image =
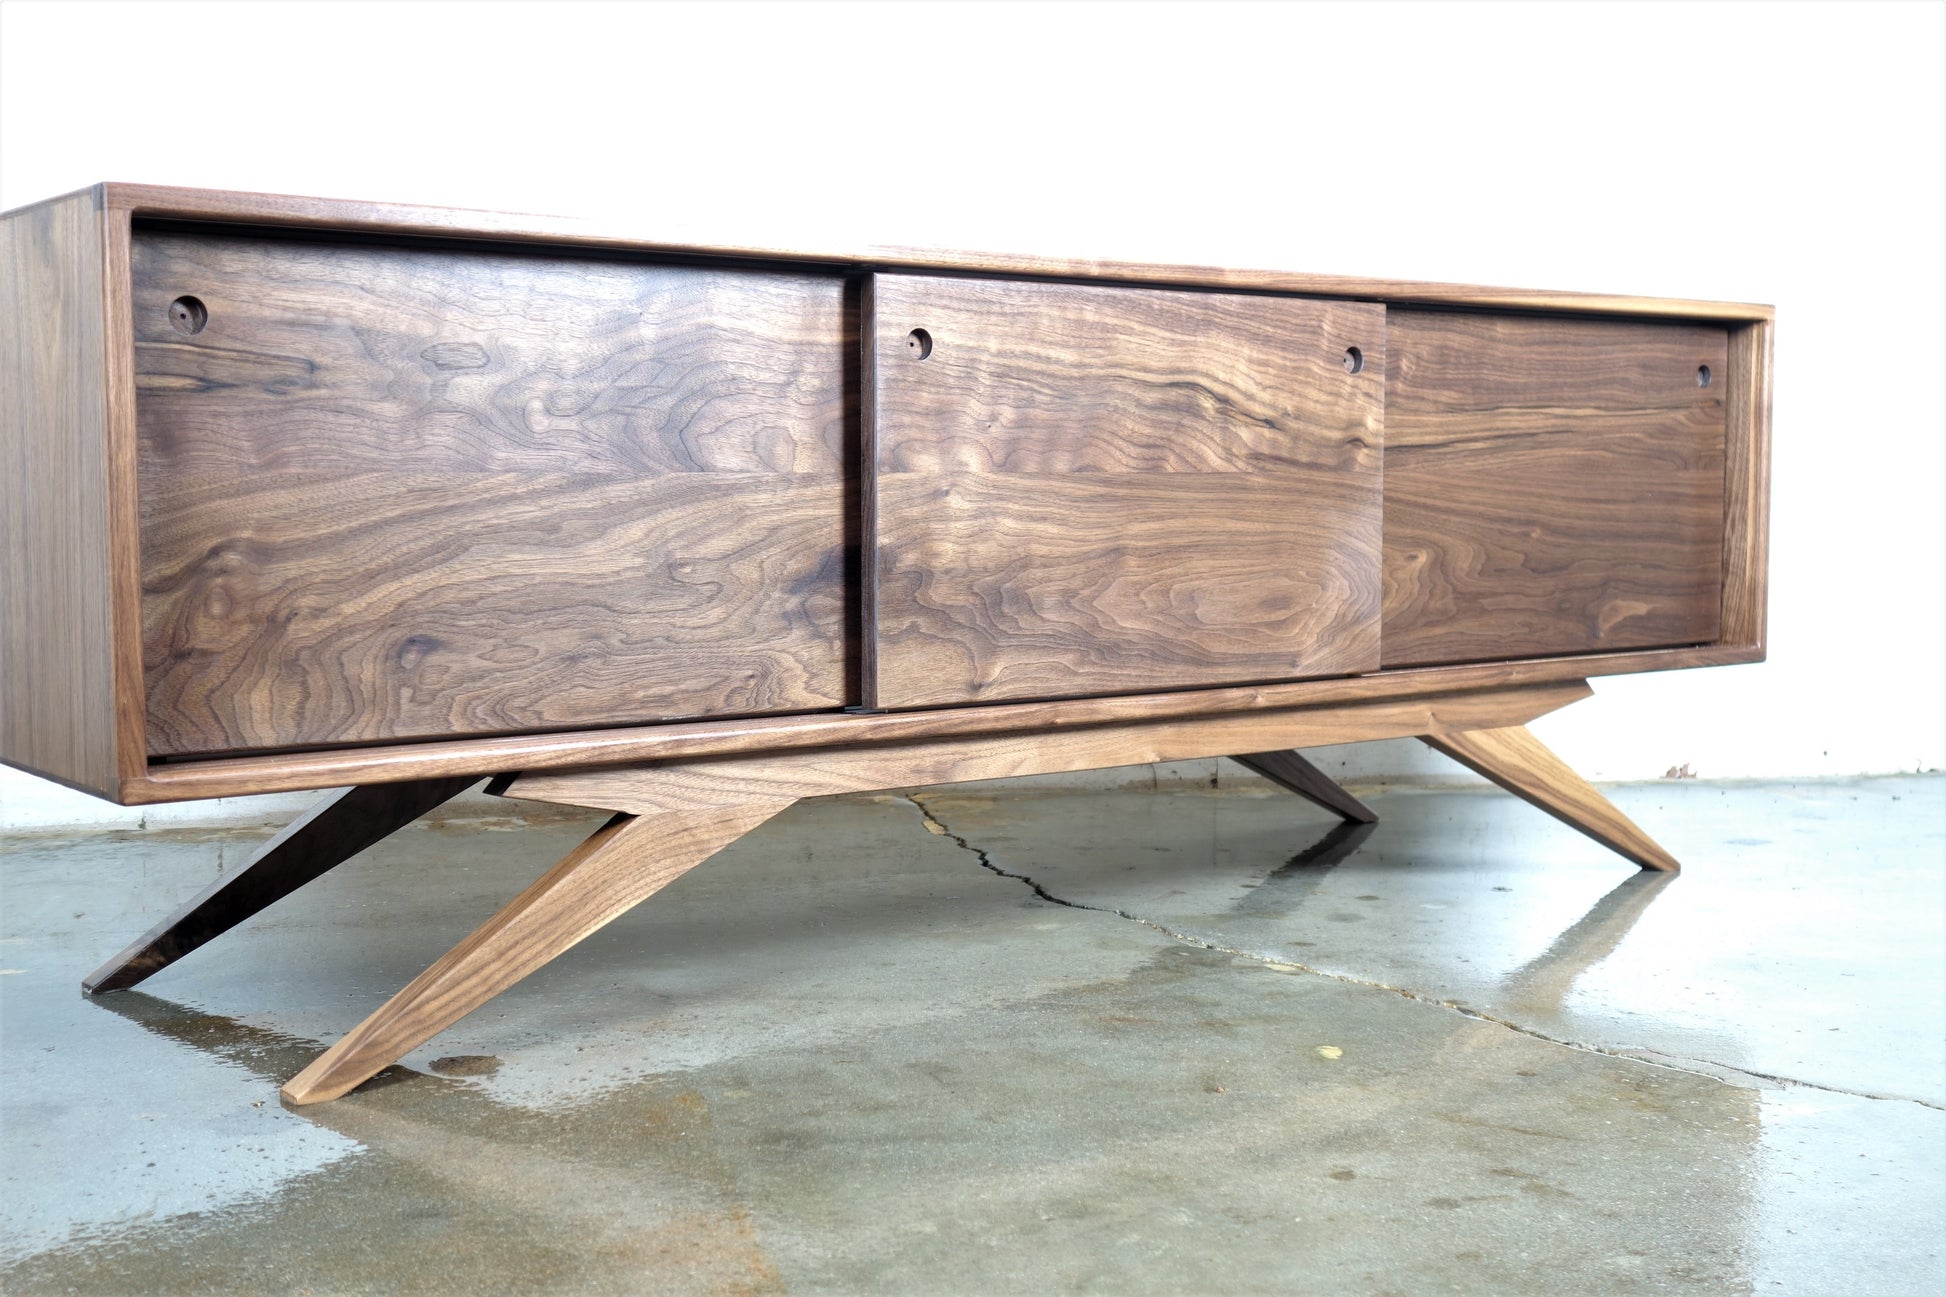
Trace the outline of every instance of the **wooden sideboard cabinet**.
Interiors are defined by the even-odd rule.
[[[1225,755],[1349,819],[1372,813],[1296,754],[1303,746],[1415,735],[1648,868],[1676,862],[1531,737],[1525,722],[1586,695],[1592,675],[1759,661],[1764,656],[1770,308],[1270,273],[881,249],[849,254],[674,246],[552,218],[108,184],[1,216],[0,759],[126,805],[312,788],[341,790],[86,980],[95,994],[131,986],[484,777],[498,795],[614,811],[608,825],[285,1087],[300,1104],[342,1094],[796,799],[830,793]]]

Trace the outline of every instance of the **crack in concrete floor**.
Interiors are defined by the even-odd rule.
[[[1361,978],[1211,941],[1125,909],[1070,900],[1055,895],[1033,877],[1000,867],[987,851],[953,830],[927,806],[923,794],[909,793],[902,797],[917,810],[929,832],[949,839],[993,874],[1023,883],[1040,899],[1063,907],[1109,914],[1148,927],[1179,943],[1248,960],[1279,970],[1311,975],[1370,990],[1380,991],[1502,1028],[1562,1048],[1615,1058],[1635,1065],[1687,1073],[1748,1089],[1799,1088],[1888,1103],[1910,1103],[1937,1111],[1946,1111],[1946,1105],[1916,1097],[1882,1094],[1734,1067],[1705,1059],[1683,1057],[1646,1050],[1611,1047],[1559,1037],[1449,999],[1437,998],[1407,987]]]

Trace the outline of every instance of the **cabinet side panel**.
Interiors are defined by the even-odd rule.
[[[101,220],[97,192],[90,190],[26,208],[0,219],[0,275],[6,307],[0,314],[0,755],[7,763],[110,798],[119,789],[109,593],[109,497]]]
[[[1721,637],[1725,520],[1725,394],[1732,385],[1727,329],[1720,326],[1595,318],[1532,317],[1391,309],[1389,313],[1384,531],[1385,597],[1382,655],[1387,668],[1713,643]]]

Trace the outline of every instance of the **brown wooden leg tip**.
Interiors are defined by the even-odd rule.
[[[1504,728],[1422,735],[1422,741],[1643,868],[1668,873],[1681,872],[1679,863],[1601,794],[1521,725]]]
[[[82,980],[81,987],[84,995],[94,996],[131,988],[146,979],[152,970],[139,970],[127,965],[118,967],[112,961]]]
[[[333,1061],[327,1052],[284,1085],[279,1092],[283,1100],[294,1106],[302,1106],[334,1100],[348,1093],[381,1068],[360,1077],[333,1076]]]
[[[280,1087],[280,1096],[286,1103],[297,1106],[326,1101],[338,1095],[321,1093],[316,1083],[315,1066],[304,1070]]]
[[[101,994],[131,988],[458,794],[475,781],[467,776],[352,788],[327,796],[259,849],[241,867],[222,874],[203,891],[95,971],[81,983],[85,995]]]
[[[1682,866],[1678,861],[1664,853],[1659,852],[1644,858],[1635,858],[1635,862],[1646,870],[1675,874],[1681,872]]]
[[[135,942],[83,979],[83,994],[94,995],[128,989],[141,983],[202,944],[201,940],[177,941],[173,920]]]
[[[619,814],[284,1086],[281,1093],[290,1104],[299,1106],[336,1099],[361,1085],[504,990],[790,804],[789,798],[760,798],[731,805],[642,817]]]
[[[1231,755],[1230,759],[1292,792],[1338,815],[1348,822],[1370,824],[1378,821],[1376,813],[1295,751],[1281,751]]]

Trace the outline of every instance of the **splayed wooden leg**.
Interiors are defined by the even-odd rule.
[[[314,1103],[342,1095],[782,809],[802,798],[1002,777],[1208,757],[1237,751],[1282,756],[1299,747],[1422,734],[1528,720],[1588,695],[1586,682],[1573,681],[1398,700],[1381,700],[1158,723],[1132,723],[725,756],[511,775],[495,780],[489,791],[512,798],[619,811],[615,819],[291,1081],[283,1092],[292,1103]],[[1273,764],[1282,772],[1309,765],[1291,757]]]
[[[1523,726],[1422,735],[1422,741],[1512,793],[1645,868],[1675,872],[1681,865]]]
[[[344,1094],[791,804],[792,798],[753,798],[730,805],[614,817],[547,873],[282,1088],[284,1097],[294,1104],[318,1103]]]
[[[133,986],[420,817],[478,781],[474,776],[355,787],[330,795],[263,846],[245,865],[224,875],[82,981],[85,993],[100,994]]]
[[[1348,821],[1368,824],[1377,822],[1377,814],[1295,751],[1275,751],[1233,756],[1230,759]]]

